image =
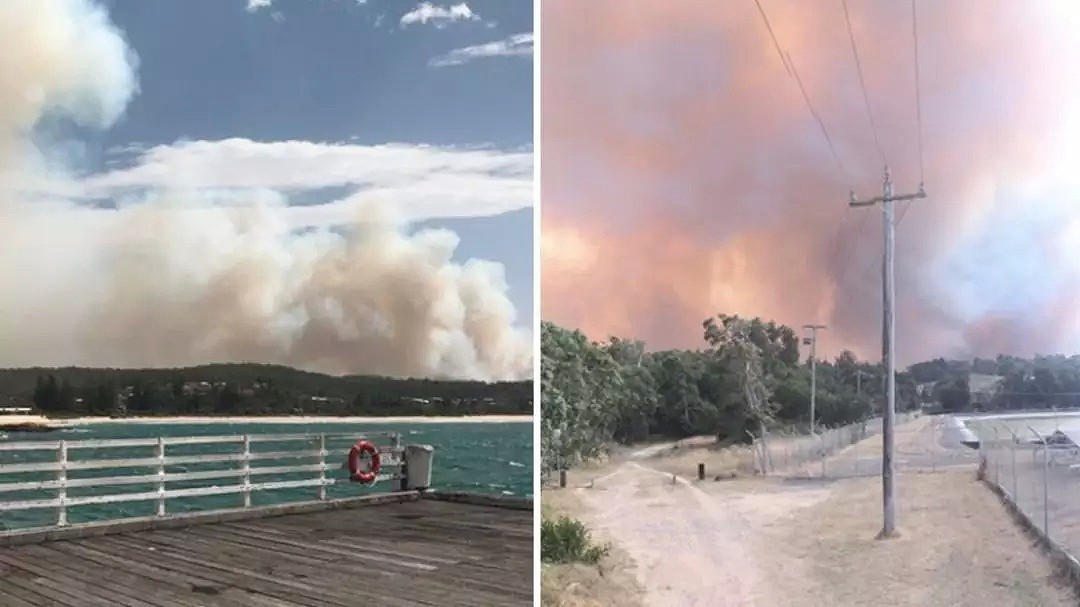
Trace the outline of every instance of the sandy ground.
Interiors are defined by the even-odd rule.
[[[1076,597],[1053,580],[1050,562],[1032,547],[1032,541],[1017,528],[996,497],[975,479],[975,469],[952,469],[934,474],[901,473],[897,481],[899,538],[875,540],[881,525],[881,480],[875,477],[826,482],[744,477],[700,483],[662,470],[664,459],[638,457],[571,474],[569,490],[544,492],[571,494],[580,506],[577,515],[597,534],[626,552],[633,577],[644,590],[644,605],[726,606],[753,605],[807,607],[843,605],[857,607],[883,604],[926,607],[1076,605]],[[906,437],[922,441],[921,425],[897,436],[899,449]],[[626,604],[615,599],[599,605]]]
[[[490,415],[488,416],[433,416],[423,417],[419,416],[367,417],[303,416],[262,416],[240,417],[204,417],[194,416],[113,418],[105,417],[86,417],[63,419],[64,424],[80,425],[107,423],[186,424],[210,424],[271,423],[275,424],[354,423],[532,423],[533,417],[525,415]]]

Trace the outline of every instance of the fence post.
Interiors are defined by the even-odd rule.
[[[325,501],[327,496],[326,479],[326,452],[325,433],[320,433],[319,438],[319,463],[320,467],[319,472],[319,478],[318,499],[321,501]]]
[[[245,508],[251,508],[251,494],[250,471],[250,441],[249,436],[245,434],[243,437],[243,504]]]
[[[165,446],[164,437],[157,437],[156,454],[158,461],[157,472],[158,478],[157,491],[158,495],[157,500],[157,516],[162,517],[166,516],[166,485]]]
[[[1000,458],[997,456],[996,451],[1000,444],[999,430],[994,425],[993,429],[995,440],[993,453],[994,453],[995,472],[994,477],[994,482],[996,486],[1000,488]]]
[[[1049,538],[1048,523],[1048,479],[1049,461],[1048,459],[1049,451],[1047,446],[1044,441],[1043,450],[1044,456],[1043,477],[1044,493],[1043,497],[1044,511],[1044,532]]]
[[[936,473],[936,429],[934,420],[932,420],[928,427],[930,435],[930,439],[928,448],[930,453],[932,473]]]
[[[1018,496],[1017,494],[1018,486],[1016,464],[1016,444],[1015,435],[1010,447],[1012,464],[1013,501],[1019,506]]]
[[[59,502],[57,517],[57,526],[65,526],[68,524],[67,517],[67,504],[66,506],[67,492],[67,446],[66,441],[60,439],[58,447],[57,459],[59,466],[56,479],[59,485],[57,497]]]
[[[826,450],[825,445],[823,440],[820,447],[821,465],[821,478],[824,479],[827,477],[827,463]]]

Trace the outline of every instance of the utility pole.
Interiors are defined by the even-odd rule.
[[[894,265],[895,241],[894,202],[926,198],[924,186],[920,183],[918,193],[894,196],[889,169],[886,165],[882,196],[863,201],[857,201],[853,191],[850,196],[850,206],[858,207],[882,204],[884,225],[883,292],[883,354],[886,377],[886,398],[883,422],[883,449],[882,468],[884,523],[879,537],[886,538],[895,534],[895,465],[893,457],[894,451],[894,424],[896,395],[895,372],[895,324],[894,309],[895,287],[895,270]]]
[[[861,396],[861,378],[865,375],[870,375],[860,369],[856,369],[857,387],[857,396]]]
[[[804,344],[811,346],[810,359],[812,375],[812,380],[810,406],[810,424],[811,434],[816,434],[816,419],[815,415],[816,407],[816,353],[817,331],[820,329],[826,329],[826,325],[804,325],[804,329],[810,330],[812,335],[808,338],[804,338]]]

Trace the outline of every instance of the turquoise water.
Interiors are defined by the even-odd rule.
[[[433,489],[532,497],[532,424],[528,422],[502,423],[339,423],[283,424],[264,423],[160,424],[115,422],[81,426],[50,433],[11,433],[3,442],[171,437],[191,436],[331,433],[339,438],[327,439],[329,477],[345,481],[327,488],[328,498],[338,498],[393,490],[391,480],[368,487],[347,481],[347,472],[339,468],[356,437],[367,432],[400,432],[402,444],[427,444],[435,447],[432,475]],[[71,523],[125,517],[154,515],[156,504],[154,500],[70,507],[67,514]],[[242,494],[168,499],[168,512],[172,513],[242,506]],[[124,447],[120,448],[70,449],[69,460],[154,458],[154,447]],[[55,524],[56,509],[36,509],[0,513],[0,527],[10,529]],[[317,487],[302,487],[253,492],[252,505],[264,505],[316,499]],[[239,443],[225,444],[171,445],[166,448],[166,456],[239,453]],[[156,485],[142,484],[68,489],[68,497],[156,491]],[[56,450],[37,451],[0,451],[0,464],[8,464],[56,461]],[[68,472],[68,478],[155,474],[156,468],[114,468]],[[317,439],[305,441],[251,443],[252,453],[315,449]],[[168,490],[238,484],[238,477],[168,483]],[[168,466],[167,473],[212,470],[241,466],[238,461]],[[0,492],[0,500],[30,500],[55,498],[56,491]],[[0,482],[36,481],[55,479],[55,471],[0,475]],[[317,478],[315,472],[254,476],[253,483]],[[316,463],[318,458],[300,459],[254,460],[252,467],[283,466]]]

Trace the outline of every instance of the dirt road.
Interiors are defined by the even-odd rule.
[[[574,476],[574,498],[584,510],[579,513],[599,538],[612,542],[628,555],[636,578],[645,592],[644,605],[703,606],[877,606],[885,592],[892,606],[1076,605],[1074,595],[1051,580],[1050,566],[1012,522],[991,492],[974,480],[974,470],[953,470],[932,474],[901,474],[898,482],[900,538],[882,541],[873,539],[880,528],[880,483],[872,477],[823,483],[819,481],[787,482],[776,478],[696,482],[657,469],[657,460],[638,455],[600,470]]]

